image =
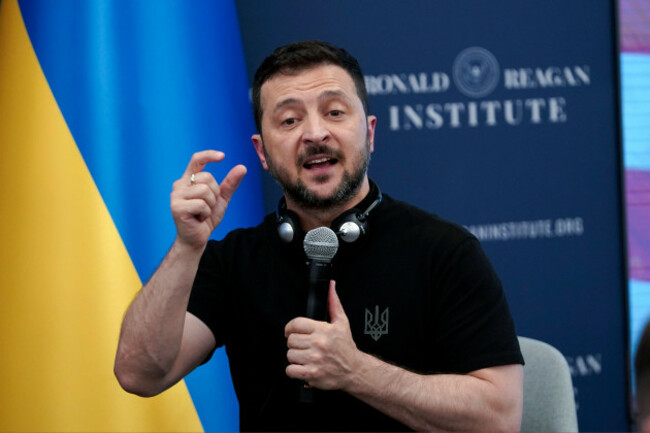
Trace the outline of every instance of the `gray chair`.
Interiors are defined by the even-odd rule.
[[[568,364],[563,355],[556,349],[550,345],[541,341],[524,337],[519,337],[519,342],[525,362],[524,371],[522,432],[578,432],[577,416],[572,381]]]

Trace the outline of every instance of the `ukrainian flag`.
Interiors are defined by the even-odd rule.
[[[155,268],[171,244],[175,233],[169,209],[170,184],[182,174],[193,151],[211,148],[225,151],[227,160],[212,169],[218,180],[234,165],[242,162],[250,168],[215,236],[220,237],[234,227],[256,225],[262,217],[260,170],[249,137],[254,131],[236,13],[232,1],[218,1],[0,0],[0,431],[166,431],[237,430],[237,407],[223,351],[218,351],[213,360],[158,397],[145,399],[127,394],[119,386],[112,372],[121,319],[130,301]]]

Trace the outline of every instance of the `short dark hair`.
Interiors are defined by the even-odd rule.
[[[357,60],[345,50],[323,41],[299,41],[275,49],[272,54],[262,61],[255,74],[253,83],[252,98],[255,121],[258,132],[262,134],[262,110],[260,98],[261,88],[264,83],[278,73],[291,73],[322,64],[333,64],[341,67],[349,73],[356,87],[357,93],[362,103],[366,115],[368,115],[368,98],[364,79],[361,69]]]

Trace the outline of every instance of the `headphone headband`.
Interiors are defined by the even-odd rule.
[[[358,208],[353,208],[348,210],[336,218],[332,223],[332,229],[342,241],[349,243],[353,243],[366,234],[367,228],[367,219],[371,211],[382,201],[383,197],[379,188],[371,180],[371,188],[369,196],[376,192],[376,197],[368,207],[362,213]],[[296,213],[286,208],[286,200],[283,196],[279,202],[276,211],[277,231],[281,240],[286,243],[291,243],[297,239],[302,239],[304,235],[298,223],[299,219]]]

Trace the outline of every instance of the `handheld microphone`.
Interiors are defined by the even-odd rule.
[[[338,249],[339,244],[337,235],[334,231],[326,227],[320,227],[311,230],[306,234],[303,242],[303,247],[308,259],[309,274],[309,280],[307,302],[306,317],[316,320],[323,321],[327,320],[327,303],[329,284],[332,275],[331,268],[331,261],[334,257]],[[313,399],[313,390],[305,384],[301,389],[300,402],[312,403]]]

